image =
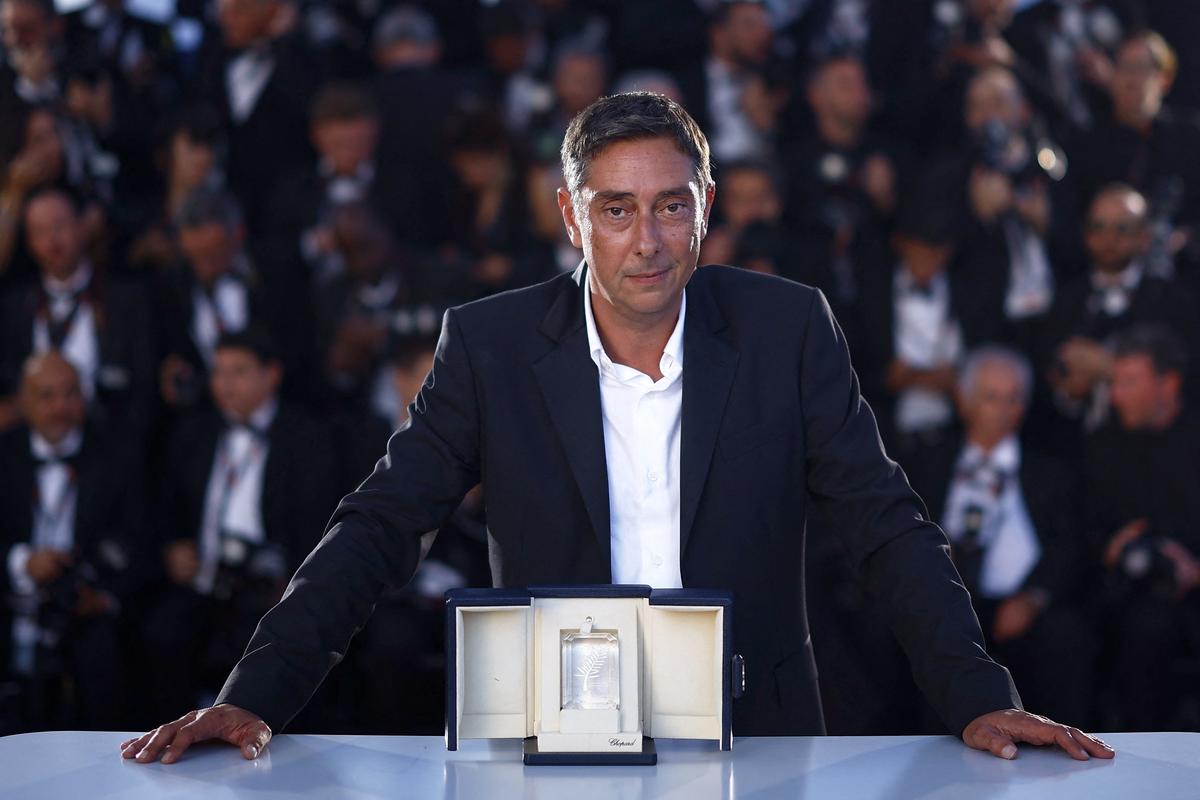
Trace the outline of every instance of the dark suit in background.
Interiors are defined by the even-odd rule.
[[[1080,589],[1091,576],[1085,561],[1086,546],[1084,532],[1079,527],[1079,483],[1066,463],[1023,446],[1018,478],[1020,492],[1041,551],[1039,559],[1016,592],[1031,590],[1044,592],[1050,602],[1023,636],[1004,642],[995,642],[992,632],[998,608],[1005,598],[989,598],[975,593],[973,603],[993,656],[1012,670],[1027,702],[1053,719],[1077,726],[1090,723],[1096,635],[1078,600]],[[916,490],[927,501],[932,520],[943,523],[957,463],[967,443],[960,439],[923,451],[921,459],[903,459]],[[1051,670],[1044,667],[1046,662],[1057,665]]]
[[[146,617],[145,637],[153,674],[164,677],[155,683],[158,713],[177,715],[195,704],[195,692],[209,689],[213,675],[222,676],[236,659],[260,615],[276,601],[282,584],[267,591],[246,590],[222,601],[187,586],[168,584]],[[263,474],[260,506],[265,544],[279,548],[283,555],[286,580],[316,543],[336,493],[336,462],[329,434],[322,425],[283,403],[266,433],[268,451]],[[156,553],[171,540],[200,538],[211,471],[226,425],[215,411],[204,412],[182,422],[172,437],[160,491],[159,532]]]
[[[816,734],[824,731],[804,602],[804,533],[809,504],[823,508],[904,646],[925,694],[955,734],[983,713],[1021,704],[1006,671],[988,657],[967,596],[948,556],[945,535],[933,524],[899,468],[882,451],[873,417],[862,399],[841,334],[821,294],[796,284],[721,267],[702,267],[689,283],[684,339],[680,501],[681,571],[684,586],[729,588],[735,599],[734,649],[747,659],[747,695],[734,707],[735,729],[744,735]],[[356,492],[344,498],[321,545],[299,570],[285,599],[265,616],[218,699],[258,713],[276,732],[287,724],[342,655],[382,590],[409,581],[420,557],[422,535],[441,526],[475,482],[483,482],[494,582],[504,586],[610,582],[608,489],[597,369],[588,354],[581,269],[575,274],[452,310],[446,316],[434,369],[414,407],[413,419],[391,438],[387,457]]]
[[[51,585],[58,602],[70,601],[75,580],[84,578],[93,589],[110,594],[119,606],[108,613],[90,617],[56,614],[57,625],[64,626],[60,647],[36,653],[33,676],[21,676],[23,722],[29,730],[63,727],[112,727],[130,718],[124,702],[122,624],[131,611],[129,604],[146,577],[146,498],[139,453],[91,423],[84,428],[83,445],[71,461],[76,492],[73,551],[77,568]],[[32,542],[38,466],[31,449],[29,428],[20,425],[0,438],[0,520],[0,551],[6,563],[13,546]],[[7,565],[0,572],[0,677],[9,672],[12,654],[13,590]],[[74,691],[63,693],[63,678],[73,681]]]

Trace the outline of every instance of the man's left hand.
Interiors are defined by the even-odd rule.
[[[1014,759],[1017,755],[1017,742],[1023,742],[1036,745],[1058,745],[1076,760],[1088,760],[1090,756],[1105,758],[1113,758],[1116,752],[1101,740],[1091,737],[1076,728],[1056,723],[1044,717],[1015,709],[992,711],[977,718],[968,725],[962,735],[963,740],[969,747],[990,752],[999,758]]]

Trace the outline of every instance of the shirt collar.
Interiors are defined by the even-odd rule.
[[[42,277],[42,283],[46,292],[52,296],[73,295],[83,291],[91,281],[93,274],[93,269],[90,261],[85,260],[66,280],[59,280],[47,275]]]
[[[1113,289],[1135,290],[1140,284],[1144,271],[1142,264],[1139,260],[1134,260],[1120,272],[1111,276],[1094,269],[1090,276],[1092,287],[1098,291]]]
[[[613,363],[604,350],[595,321],[592,306],[592,293],[589,274],[585,271],[583,276],[585,316],[590,356],[600,370],[611,369]],[[675,326],[665,346],[660,362],[660,370],[664,376],[669,376],[673,370],[683,368],[683,332],[687,302],[685,289],[682,293],[678,318]]]
[[[83,429],[76,427],[56,445],[52,444],[36,431],[30,431],[30,442],[31,452],[35,459],[42,461],[54,461],[69,458],[77,454],[81,448],[83,439]]]
[[[255,433],[265,436],[270,428],[278,410],[278,399],[272,395],[250,414],[249,418],[245,423],[226,417],[230,425],[235,428],[242,427],[251,429]]]
[[[1019,440],[1015,434],[1010,434],[988,453],[984,452],[981,447],[973,443],[966,444],[960,464],[977,466],[986,461],[990,467],[1002,473],[1008,474],[1015,473],[1019,469],[1021,461],[1021,452]]]

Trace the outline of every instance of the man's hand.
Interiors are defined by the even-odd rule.
[[[1172,539],[1161,541],[1158,550],[1173,563],[1175,570],[1176,587],[1177,597],[1182,598],[1200,586],[1200,561],[1183,545]]]
[[[58,578],[62,572],[73,560],[72,554],[68,551],[51,549],[43,549],[32,552],[26,563],[26,571],[36,584],[41,585],[49,583]]]
[[[1115,568],[1125,547],[1131,542],[1145,534],[1149,527],[1148,520],[1141,518],[1130,522],[1117,531],[1110,539],[1105,549],[1103,560],[1105,565],[1110,569]]]
[[[121,749],[122,758],[135,760],[140,763],[152,763],[160,758],[164,764],[173,763],[194,743],[217,739],[237,746],[246,760],[253,760],[260,755],[272,737],[272,732],[264,721],[249,711],[230,704],[221,704],[210,708],[190,712],[174,722],[159,727],[137,738],[122,742]]]
[[[1113,758],[1116,752],[1103,741],[1089,736],[1078,729],[1056,723],[1044,717],[1015,709],[992,711],[977,718],[968,725],[962,735],[963,741],[971,748],[987,751],[1000,758],[1013,760],[1017,755],[1017,742],[1024,742],[1036,745],[1056,744],[1077,760],[1087,760],[1091,756],[1102,758]]]
[[[1030,629],[1047,603],[1044,593],[1028,590],[1012,596],[1003,601],[997,610],[993,627],[992,637],[995,642],[1001,643],[1021,637]]]

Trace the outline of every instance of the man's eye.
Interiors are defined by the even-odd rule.
[[[685,210],[686,206],[684,203],[678,202],[674,202],[665,206],[664,210],[668,213],[673,215],[681,213]]]
[[[604,210],[612,219],[619,219],[626,216],[626,210],[619,207],[611,207]]]

